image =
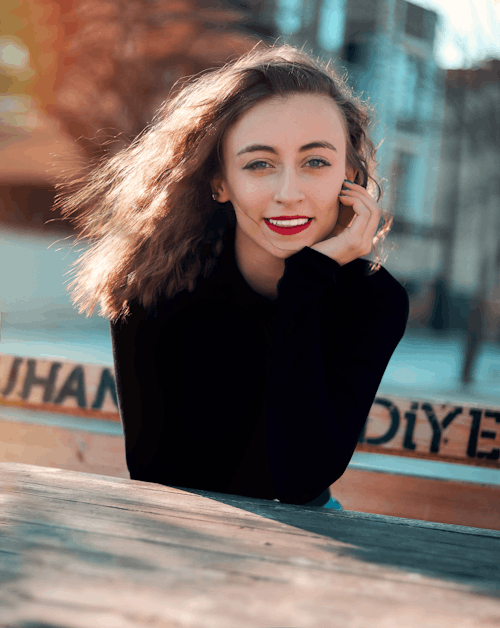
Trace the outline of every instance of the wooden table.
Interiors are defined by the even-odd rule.
[[[141,627],[288,628],[500,627],[500,532],[378,515],[303,507],[275,502],[18,463],[0,463],[0,627],[43,626],[47,628]]]

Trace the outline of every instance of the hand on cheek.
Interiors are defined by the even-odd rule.
[[[343,231],[351,225],[356,214],[355,213],[352,207],[347,206],[342,204],[340,200],[338,200],[337,219],[335,225],[332,230],[328,237],[332,237],[340,235]]]
[[[352,207],[345,205],[343,205],[339,198],[338,218],[331,235],[336,236],[340,235],[343,231],[351,225],[356,215]],[[346,180],[354,182],[357,175],[357,171],[355,171],[350,167],[346,167]],[[342,184],[342,190],[344,187]],[[341,189],[340,193],[342,193]]]
[[[373,240],[383,213],[381,209],[365,188],[346,180],[341,193],[340,198],[345,206],[352,208],[355,215],[352,225],[344,226],[349,217],[347,212],[342,211],[342,223],[338,223],[340,233],[334,235],[330,238],[316,244],[311,247],[328,256],[342,266],[356,259],[361,256],[371,254]]]
[[[336,236],[343,232],[342,231],[350,226],[355,216],[354,210],[350,207],[343,205],[339,202],[338,216],[337,221],[331,235]]]

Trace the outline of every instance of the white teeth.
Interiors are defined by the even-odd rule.
[[[276,220],[268,219],[270,223],[276,226],[285,227],[289,227],[302,225],[306,224],[309,220],[308,218],[304,219],[300,219],[292,220],[280,221]]]

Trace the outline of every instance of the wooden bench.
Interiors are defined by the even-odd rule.
[[[428,400],[379,394],[375,400],[354,457],[344,475],[331,486],[331,492],[347,510],[500,530],[500,407]],[[128,478],[122,430],[116,403],[113,368],[64,360],[36,359],[0,354],[0,461],[13,461],[124,478]],[[421,471],[430,461],[440,463],[432,476]],[[457,477],[447,477],[440,469],[450,469],[449,464],[455,465]],[[357,454],[373,454],[370,463],[359,464]],[[464,470],[483,470],[483,479],[464,474]],[[384,463],[389,456],[401,462],[391,467]],[[414,465],[420,461],[420,469]]]
[[[27,626],[78,628],[100,626],[181,628],[186,627],[248,628],[357,627],[384,628],[395,626],[470,628],[498,625],[500,614],[500,532],[361,513],[311,508],[242,497],[18,463],[0,463],[1,526],[0,531],[0,625],[4,628]]]

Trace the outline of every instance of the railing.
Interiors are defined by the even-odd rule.
[[[379,393],[374,402],[356,450],[401,457],[400,469],[390,471],[384,464],[363,465],[352,464],[340,479],[331,486],[331,492],[346,509],[494,529],[500,529],[500,483],[461,479],[437,472],[432,480],[415,470],[415,461],[404,470],[404,458],[420,459],[423,467],[427,460],[500,470],[500,407],[449,401],[438,402],[425,399],[424,390],[421,398],[404,398]],[[123,438],[117,404],[113,367],[79,363],[67,360],[30,358],[0,353],[0,418],[2,425],[0,440],[0,461],[15,461],[128,478]],[[29,431],[22,423],[30,423]]]

